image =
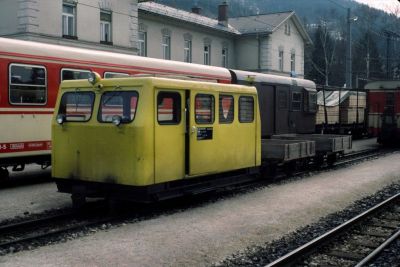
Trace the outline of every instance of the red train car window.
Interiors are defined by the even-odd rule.
[[[20,105],[45,105],[47,101],[47,79],[46,68],[42,66],[19,64],[11,64],[9,68],[9,100],[11,104]]]

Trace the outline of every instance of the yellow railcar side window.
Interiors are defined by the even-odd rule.
[[[121,118],[121,123],[128,123],[133,121],[135,117],[137,107],[138,99],[138,93],[135,91],[114,91],[110,92],[106,92],[102,95],[101,100],[100,106],[98,114],[98,122],[110,123],[113,121],[113,117],[118,116]]]
[[[65,121],[70,122],[84,122],[89,121],[92,115],[94,99],[95,99],[95,94],[92,92],[68,92],[63,94],[60,105],[58,113],[60,115],[65,115]]]
[[[160,125],[168,125],[179,124],[181,120],[181,94],[174,92],[160,92],[157,96],[157,120]]]
[[[213,95],[203,94],[197,94],[195,98],[195,120],[197,124],[211,124],[214,122],[215,106],[215,102],[214,97]]]
[[[239,121],[242,123],[250,123],[254,121],[254,98],[250,96],[240,96],[239,99]]]
[[[234,119],[234,97],[231,95],[220,95],[219,98],[219,123],[224,124],[232,123]]]

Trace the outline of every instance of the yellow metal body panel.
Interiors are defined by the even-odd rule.
[[[155,182],[158,183],[166,182],[176,180],[185,177],[185,118],[185,110],[183,104],[180,111],[181,115],[181,119],[178,125],[170,124],[172,125],[160,125],[157,121],[157,112],[156,109],[154,118],[155,124]],[[175,90],[164,88],[157,88],[154,97],[154,103],[157,103],[157,96],[159,92],[178,93],[181,97],[181,103],[184,104],[185,94],[185,90]]]
[[[61,85],[52,123],[52,174],[54,178],[69,179],[137,186],[144,186],[203,175],[259,166],[261,161],[260,121],[256,89],[252,87],[156,78],[123,78],[101,80],[101,90],[97,85],[93,86],[86,81],[65,81]],[[111,123],[99,123],[97,117],[101,94],[108,91],[116,90],[116,86],[118,91],[137,91],[139,95],[135,118],[133,122],[116,126]],[[88,91],[95,92],[96,96],[91,119],[87,122],[67,122],[61,125],[57,124],[56,119],[62,95],[66,92],[74,92],[77,88],[81,91]],[[216,117],[214,123],[208,126],[213,127],[213,140],[197,140],[195,134],[186,135],[186,127],[204,127],[208,125],[197,125],[194,121],[194,98],[197,93],[212,94],[215,98],[215,105]],[[159,125],[157,121],[157,95],[159,91],[178,92],[181,97],[181,119],[179,125]],[[235,95],[235,118],[233,124],[218,124],[218,99],[219,93]],[[238,123],[238,103],[239,95],[254,96],[255,116],[254,123]],[[189,96],[190,110],[188,119],[185,107],[186,96]],[[185,163],[185,157],[188,153],[189,159],[189,167]]]
[[[194,116],[190,116],[190,142],[189,155],[190,159],[189,168],[189,176],[195,176],[223,172],[245,168],[252,166],[257,166],[257,157],[256,153],[257,137],[256,132],[259,125],[257,122],[258,101],[255,94],[247,94],[239,91],[237,92],[222,91],[212,92],[204,90],[198,91],[192,90],[190,100],[190,114],[195,114],[195,95],[200,94],[213,95],[215,100],[215,116],[214,123],[210,124],[200,124],[196,123]],[[219,109],[219,93],[226,95],[232,95],[234,98],[234,119],[232,123],[224,124],[219,123],[218,113]],[[254,121],[251,123],[240,123],[238,117],[238,108],[239,96],[253,96],[255,105]],[[212,128],[213,136],[212,140],[197,140],[197,128]]]

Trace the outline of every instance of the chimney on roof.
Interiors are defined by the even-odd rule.
[[[201,12],[202,9],[196,5],[197,6],[192,7],[191,11],[193,12],[191,13],[199,14],[200,16]]]
[[[223,1],[218,7],[218,23],[226,27],[228,26],[228,5],[226,1]]]

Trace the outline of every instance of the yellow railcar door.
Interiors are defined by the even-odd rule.
[[[218,163],[216,151],[219,149],[215,140],[215,131],[217,130],[215,126],[216,95],[206,92],[196,92],[187,90],[186,93],[186,108],[187,112],[186,117],[188,118],[187,122],[186,153],[187,157],[186,166],[186,173],[190,176],[200,175],[210,173],[217,171]]]
[[[159,183],[171,181],[184,178],[185,176],[185,132],[186,128],[185,113],[185,90],[164,90],[160,89],[155,91],[155,160],[155,183]]]

